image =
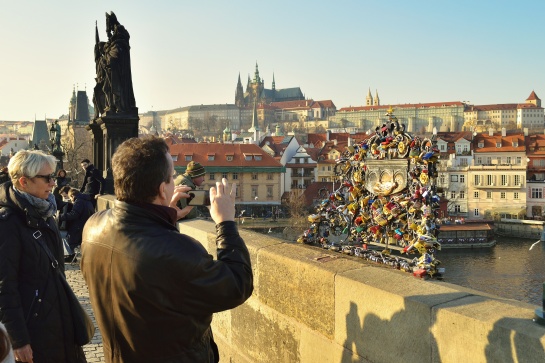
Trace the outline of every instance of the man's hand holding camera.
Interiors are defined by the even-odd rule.
[[[235,215],[236,184],[229,185],[226,179],[224,177],[221,182],[216,182],[216,187],[210,187],[210,210],[211,216],[215,223],[218,224],[224,221],[234,221]],[[170,202],[169,206],[176,209],[178,219],[182,218],[188,214],[194,206],[187,206],[181,209],[175,204],[182,198],[190,198],[191,187],[183,185],[175,187],[173,196]]]
[[[178,220],[186,216],[193,208],[193,206],[187,206],[181,209],[177,206],[177,202],[182,198],[188,198],[191,196],[187,193],[193,188],[184,185],[180,185],[175,187],[173,196],[170,202],[169,206],[177,211],[177,218]]]

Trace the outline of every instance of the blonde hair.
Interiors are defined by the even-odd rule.
[[[55,170],[56,166],[56,160],[54,156],[45,154],[42,150],[20,150],[11,158],[8,164],[9,175],[13,183],[16,187],[20,187],[19,182],[19,178],[23,176],[30,178],[36,176],[44,165],[49,165],[52,170]]]

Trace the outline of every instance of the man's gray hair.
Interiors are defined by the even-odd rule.
[[[20,150],[15,155],[10,158],[8,165],[9,174],[13,183],[16,187],[20,187],[18,179],[23,176],[31,178],[37,175],[44,165],[49,165],[52,170],[55,170],[56,166],[56,159],[54,156],[46,154],[40,150]]]

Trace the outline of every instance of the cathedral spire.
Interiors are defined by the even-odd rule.
[[[274,71],[273,73],[273,77],[272,86],[272,90],[275,91],[275,82]]]
[[[258,64],[256,60],[256,68],[254,76],[254,82],[256,83],[260,83],[261,81],[259,73]]]
[[[370,87],[369,87],[367,96],[366,97],[366,106],[372,106],[373,104],[373,98],[371,94]]]
[[[236,89],[235,98],[235,104],[239,107],[243,107],[244,99],[244,97],[243,88],[241,83],[240,72],[239,73],[238,80]]]
[[[379,106],[380,104],[380,100],[378,94],[378,90],[376,90],[375,96],[374,100],[373,105]]]

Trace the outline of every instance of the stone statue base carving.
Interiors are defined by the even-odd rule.
[[[114,153],[119,145],[126,140],[133,137],[138,137],[139,116],[124,116],[119,114],[115,114],[111,116],[103,116],[93,121],[87,126],[87,130],[92,134],[93,142],[93,154],[95,167],[103,171],[103,175],[106,183],[104,190],[107,193],[113,194],[113,177],[111,167],[111,160]]]

